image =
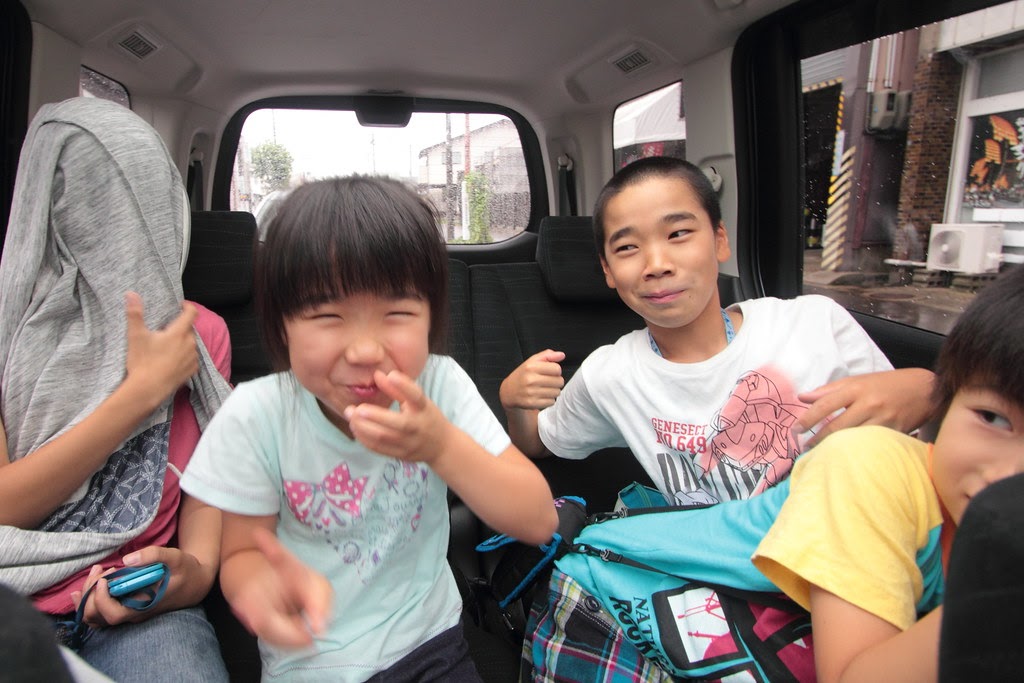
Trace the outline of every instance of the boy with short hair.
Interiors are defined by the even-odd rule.
[[[592,353],[563,390],[559,351],[546,350],[529,358],[502,383],[500,395],[513,441],[526,455],[580,458],[608,446],[629,446],[670,505],[688,505],[746,498],[784,480],[801,448],[794,434],[812,428],[842,409],[810,442],[844,426],[881,422],[905,431],[919,426],[927,416],[931,372],[915,369],[891,372],[891,364],[845,309],[821,295],[787,300],[765,298],[720,308],[718,269],[731,253],[716,194],[699,168],[682,160],[659,157],[638,160],[616,173],[599,195],[594,212],[595,242],[607,283],[647,325]],[[534,651],[534,679],[581,678],[613,669],[636,680],[660,680],[661,672],[644,661],[615,630],[611,616],[601,611],[590,616],[608,625],[607,637],[563,647],[566,624],[577,614],[589,613],[585,594],[569,576],[555,572],[550,589],[559,602],[532,616],[524,652]]]
[[[823,296],[804,296],[791,300],[764,298],[720,308],[717,270],[731,252],[717,197],[702,171],[685,161],[664,157],[640,159],[618,172],[601,191],[594,212],[595,242],[608,285],[645,321],[647,326],[591,353],[563,391],[559,351],[545,350],[528,359],[502,383],[500,394],[514,443],[533,458],[549,452],[575,460],[608,446],[629,446],[670,504],[685,505],[748,497],[784,479],[800,449],[793,435],[793,427],[812,427],[839,409],[847,408],[817,436],[854,424],[883,422],[907,431],[920,425],[927,413],[930,371],[915,369],[853,377],[893,369],[888,360],[846,310]],[[811,410],[800,400],[819,387]]]

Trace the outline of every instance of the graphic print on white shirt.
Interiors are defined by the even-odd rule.
[[[743,498],[760,493],[783,480],[788,474],[801,448],[792,431],[793,425],[808,407],[796,398],[797,393],[786,376],[772,367],[745,373],[739,378],[730,396],[707,425],[689,425],[662,418],[651,419],[657,442],[673,449],[657,453],[657,460],[664,480],[675,495],[674,504],[686,506],[721,502],[710,491],[728,490],[737,493],[729,498]]]
[[[322,534],[329,545],[335,549],[345,563],[355,567],[364,585],[371,579],[390,548],[402,547],[417,530],[428,493],[427,479],[429,470],[425,464],[394,461],[387,462],[376,482],[368,488],[368,476],[352,477],[348,463],[342,463],[329,472],[320,483],[285,480],[284,485],[289,509],[302,524]]]

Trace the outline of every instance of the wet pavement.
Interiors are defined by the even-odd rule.
[[[920,284],[899,284],[894,282],[898,279],[896,271],[885,273],[858,274],[854,273],[838,274],[820,270],[820,250],[806,250],[805,254],[804,293],[816,293],[828,296],[849,309],[944,334],[948,334],[960,313],[973,298],[974,293],[947,286],[927,286]]]

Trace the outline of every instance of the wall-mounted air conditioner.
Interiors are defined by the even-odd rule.
[[[966,223],[962,224],[932,224],[927,259],[927,269],[959,272],[973,274],[998,271],[1002,258],[1003,224]]]
[[[903,131],[907,130],[909,125],[909,117],[912,93],[908,90],[896,91],[895,108],[892,125],[892,129]]]
[[[892,89],[882,89],[869,93],[868,128],[869,132],[886,131],[891,129],[896,116],[897,100],[897,92]]]

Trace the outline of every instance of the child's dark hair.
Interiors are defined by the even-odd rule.
[[[267,231],[266,241],[256,247],[254,266],[255,301],[264,341],[275,371],[290,369],[285,320],[312,306],[363,292],[387,297],[422,296],[428,300],[431,315],[429,345],[431,352],[445,353],[448,323],[448,257],[432,206],[403,183],[386,177],[351,176],[311,182],[295,189],[281,204]]]
[[[961,315],[943,345],[938,358],[933,399],[936,407],[935,418],[942,419],[957,392],[964,387],[984,387],[997,393],[1007,400],[1024,407],[1024,305],[1024,266],[1014,266],[979,292]]]
[[[599,256],[604,260],[604,247],[605,235],[604,216],[608,202],[626,188],[651,178],[677,178],[687,183],[692,189],[710,219],[713,229],[718,229],[721,222],[721,209],[717,194],[706,175],[695,165],[684,160],[671,157],[646,157],[637,160],[620,169],[606,184],[598,196],[593,213],[593,221],[595,244]]]

